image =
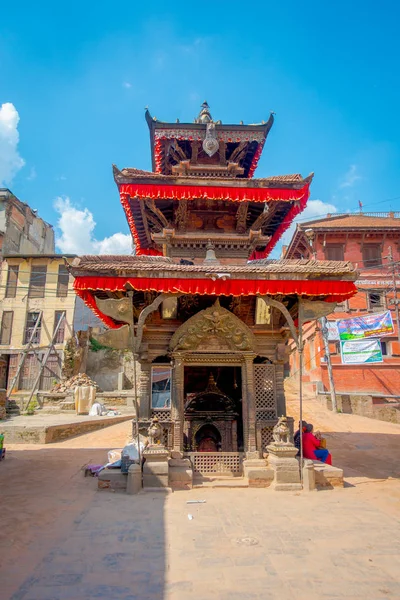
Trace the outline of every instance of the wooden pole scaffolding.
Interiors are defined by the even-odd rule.
[[[35,391],[36,387],[39,383],[42,373],[47,363],[49,357],[53,349],[56,354],[58,354],[54,346],[55,340],[61,325],[66,318],[65,312],[63,312],[60,318],[54,331],[52,339],[40,365],[40,368],[37,376],[31,390],[27,404],[25,410],[27,411]]]
[[[26,357],[32,346],[35,335],[38,328],[41,323],[42,315],[42,311],[39,311],[39,315],[36,321],[28,342],[28,343],[21,356],[19,362],[16,373],[7,391],[6,397],[9,398],[16,383],[19,379],[20,374],[25,361]]]

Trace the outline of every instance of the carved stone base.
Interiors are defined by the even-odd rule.
[[[170,456],[168,451],[164,446],[158,445],[154,445],[152,446],[148,446],[143,452],[143,456],[145,460],[143,467],[143,489],[168,488],[169,484],[169,478],[168,476],[169,472],[168,461]]]
[[[265,459],[247,459],[243,461],[243,473],[244,477],[248,478],[249,483],[249,487],[269,487],[272,483],[274,479],[274,473],[273,469],[269,468]]]
[[[181,490],[192,489],[193,483],[193,473],[192,466],[190,460],[181,458],[171,458],[169,461],[169,484],[172,489]]]
[[[277,491],[286,491],[301,490],[299,463],[295,457],[298,451],[294,445],[290,444],[277,444],[273,443],[266,447],[269,454],[268,459],[268,463],[274,472],[274,480],[271,487]]]

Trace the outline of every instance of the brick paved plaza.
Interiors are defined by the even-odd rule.
[[[106,449],[123,445],[129,425],[125,423],[46,447],[14,446],[0,469],[0,483],[4,505],[1,517],[1,597],[5,600],[55,600],[104,598],[108,600],[182,599],[291,598],[370,598],[375,600],[400,597],[399,450],[399,426],[350,415],[332,415],[308,400],[304,414],[326,432],[336,464],[345,470],[346,488],[308,493],[282,493],[261,489],[209,489],[169,494],[148,493],[130,497],[122,493],[96,492],[96,480],[83,477],[80,467],[87,462],[103,461]],[[192,499],[205,499],[205,504],[186,504]],[[297,407],[289,403],[291,414]]]

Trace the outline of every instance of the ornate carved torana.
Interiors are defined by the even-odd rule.
[[[181,326],[171,339],[170,347],[171,351],[186,350],[201,352],[208,352],[219,351],[223,352],[232,351],[250,351],[254,349],[255,345],[254,335],[242,321],[229,311],[221,307],[218,299],[213,306],[198,313]]]

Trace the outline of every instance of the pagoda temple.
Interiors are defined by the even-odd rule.
[[[145,111],[150,134],[152,171],[113,167],[114,176],[136,248],[134,256],[82,256],[74,260],[70,268],[75,278],[75,291],[110,329],[104,335],[114,348],[132,348],[138,361],[139,429],[147,427],[151,418],[157,415],[163,431],[163,443],[168,449],[193,455],[220,452],[229,469],[240,470],[241,459],[260,457],[271,440],[272,428],[286,411],[283,381],[289,338],[298,335],[299,317],[303,305],[303,318],[315,318],[313,304],[325,315],[355,293],[355,271],[350,262],[333,261],[268,259],[270,253],[294,219],[306,207],[313,175],[304,178],[299,174],[259,178],[253,176],[274,120],[273,114],[263,123],[230,125],[214,120],[206,101],[194,123],[163,123]]]

